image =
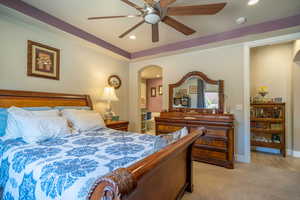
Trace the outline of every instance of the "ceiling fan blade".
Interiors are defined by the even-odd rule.
[[[127,17],[128,18],[139,17],[142,15],[122,15],[120,16],[110,16],[96,17],[91,17],[87,19],[89,20],[93,20],[102,19],[106,19],[121,18],[126,18]]]
[[[198,15],[213,15],[217,13],[223,9],[226,5],[226,3],[218,3],[218,4],[200,5],[189,6],[173,7],[169,7],[167,13],[168,15],[173,16],[179,16]]]
[[[166,16],[162,21],[166,24],[170,26],[180,32],[186,35],[190,35],[196,32],[196,31],[190,28],[174,19],[168,16]]]
[[[158,42],[159,40],[159,27],[158,23],[156,24],[152,24],[152,42]]]
[[[124,37],[132,31],[137,28],[145,22],[144,20],[140,22],[131,28],[129,29],[125,32],[119,36],[119,38],[123,38]]]
[[[143,10],[143,8],[133,3],[128,0],[121,0],[121,1],[134,8],[142,12]]]
[[[165,8],[169,5],[175,2],[177,0],[160,0],[160,6],[163,8]]]
[[[153,0],[145,0],[143,1],[149,5],[152,5],[156,2]]]

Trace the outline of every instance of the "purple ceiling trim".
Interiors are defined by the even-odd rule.
[[[166,52],[174,51],[203,45],[211,43],[218,42],[241,37],[253,34],[257,34],[291,27],[300,25],[300,14],[294,16],[266,22],[232,30],[211,35],[199,37],[194,39],[173,43],[166,45],[150,49],[143,50],[138,52],[131,53],[131,59],[154,55]]]
[[[125,57],[129,59],[131,58],[131,57],[130,53],[105,41],[83,30],[78,28],[51,15],[26,3],[21,1],[22,0],[0,0],[0,4],[2,4],[8,7],[16,10],[24,14],[34,18],[48,24],[53,26],[61,30],[74,35],[95,44],[111,51],[117,54]]]

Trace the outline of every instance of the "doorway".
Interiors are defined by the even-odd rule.
[[[139,99],[140,105],[139,103],[139,108],[141,119],[141,123],[140,125],[141,129],[141,133],[151,134],[154,135],[155,133],[155,117],[159,117],[162,110],[163,104],[163,85],[162,68],[158,66],[147,66],[140,71],[140,77],[139,82],[140,88]]]
[[[251,162],[251,150],[262,152],[267,154],[278,155],[291,155],[295,157],[299,157],[299,153],[295,147],[295,144],[300,142],[294,137],[296,136],[295,129],[298,123],[295,122],[295,108],[300,106],[295,104],[295,83],[295,71],[300,70],[295,65],[294,57],[300,47],[299,43],[300,33],[283,36],[246,43],[244,47],[245,62],[244,67],[244,107],[245,113],[244,118],[245,122],[245,154],[242,160],[245,162]],[[285,103],[284,107],[285,111],[276,111],[268,107],[266,111],[254,105],[255,101],[262,101],[262,103]],[[285,119],[271,119],[270,111],[274,113],[273,117],[278,117],[282,116],[277,112],[284,112]],[[285,139],[284,149],[278,148]],[[265,132],[269,132],[255,135],[253,132]],[[285,131],[284,136],[279,135],[280,131]],[[285,56],[279,52],[283,53],[285,48]],[[283,60],[285,60],[286,64],[282,64]],[[285,65],[281,69],[279,65]],[[261,123],[261,121],[269,121],[265,123]],[[270,119],[259,119],[261,117]],[[275,69],[276,65],[278,69]],[[265,146],[260,144],[266,144]]]

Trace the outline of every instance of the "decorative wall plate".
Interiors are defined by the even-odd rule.
[[[120,88],[120,87],[122,83],[120,77],[116,75],[112,75],[108,78],[108,82],[109,86],[114,87],[116,89]]]

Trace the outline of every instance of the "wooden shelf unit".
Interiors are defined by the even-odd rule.
[[[252,103],[251,106],[251,146],[279,149],[281,153],[284,157],[286,156],[285,125],[285,103]],[[264,140],[266,141],[262,141],[262,137]]]

